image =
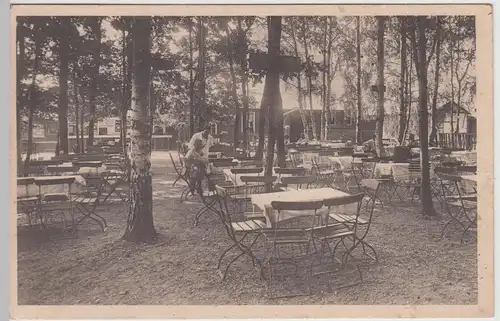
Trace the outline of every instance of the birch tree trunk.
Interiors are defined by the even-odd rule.
[[[247,37],[242,27],[242,17],[237,17],[237,24],[238,36],[240,51],[239,49],[240,55],[239,59],[241,63],[241,83],[242,93],[243,111],[242,115],[243,129],[243,147],[248,151],[248,115],[249,111],[248,80],[248,69],[246,56],[248,52]]]
[[[150,124],[149,87],[151,75],[151,56],[150,52],[151,44],[151,23],[149,17],[134,17],[132,30],[134,59],[133,63],[134,69],[132,80],[131,126],[130,131],[131,145],[129,158],[131,166],[130,181],[130,195],[129,210],[126,230],[123,239],[139,242],[150,242],[156,240],[157,234],[154,227],[152,208],[152,178],[150,170],[151,143],[152,129]]]
[[[386,17],[382,16],[377,18],[378,31],[377,44],[377,72],[378,76],[377,87],[378,91],[377,102],[377,110],[376,133],[376,150],[378,156],[382,156],[383,150],[383,128],[385,112],[384,109],[384,62],[384,43],[385,23]]]
[[[22,150],[21,117],[21,112],[24,106],[23,92],[21,86],[23,77],[25,54],[25,45],[24,26],[22,20],[18,20],[16,28],[16,40],[19,47],[19,54],[17,55],[16,74],[16,128],[17,150],[17,166],[18,176],[21,172],[22,162]]]
[[[204,24],[203,17],[198,17],[198,39],[199,45],[198,68],[198,75],[199,83],[198,94],[199,102],[197,115],[198,117],[198,130],[201,130],[205,124],[207,115],[205,114],[206,110],[206,93],[205,64],[205,29]]]

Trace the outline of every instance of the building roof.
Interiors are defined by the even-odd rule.
[[[447,103],[443,105],[437,109],[437,116],[440,117],[444,116],[446,114],[450,113],[452,105],[451,102],[447,102]],[[457,103],[453,103],[453,110],[455,113],[458,109],[461,114],[471,115],[470,114],[470,112],[461,106],[457,106],[459,105]]]

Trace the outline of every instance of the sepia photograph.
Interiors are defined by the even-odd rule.
[[[346,6],[312,6],[303,12],[277,5],[267,13],[263,6],[221,6],[212,12],[187,6],[151,6],[135,11],[133,6],[93,6],[94,10],[65,9],[26,5],[12,8],[12,112],[11,167],[17,178],[17,197],[12,200],[13,286],[17,307],[66,306],[300,306],[350,306],[479,306],[479,296],[489,296],[483,308],[492,313],[493,282],[492,81],[492,48],[491,7],[475,5],[452,10],[412,10],[412,6]],[[479,31],[482,18],[490,29]],[[490,284],[484,294],[480,284]]]

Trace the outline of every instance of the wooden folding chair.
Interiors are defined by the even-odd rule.
[[[231,196],[226,189],[216,185],[216,192],[218,199],[220,210],[218,211],[221,220],[229,238],[232,242],[231,246],[224,251],[219,258],[217,266],[217,270],[222,279],[225,280],[229,269],[231,265],[244,255],[248,256],[252,261],[254,268],[259,263],[252,251],[253,246],[261,235],[261,230],[267,226],[264,221],[260,219],[245,219],[239,220],[236,218],[237,214],[229,210],[228,204],[230,201]],[[226,257],[232,250],[236,250],[240,252],[227,263],[224,269],[221,268]],[[253,240],[248,244],[245,242],[248,236],[254,236]],[[231,187],[235,189],[239,187]]]
[[[105,198],[102,202],[101,200],[106,183],[111,173],[109,171],[98,174],[94,173],[84,174],[86,182],[85,186],[82,192],[77,194],[72,195],[72,201],[75,205],[75,209],[83,216],[76,221],[77,226],[85,220],[90,219],[97,223],[101,228],[103,232],[107,230],[107,223],[104,217],[96,213],[98,206],[106,201]]]
[[[323,187],[328,186],[332,188],[336,188],[335,183],[337,176],[338,171],[334,168],[332,164],[328,163],[321,163],[314,159],[312,161],[314,175],[316,176],[316,184],[319,188]]]
[[[24,214],[28,221],[28,226],[32,227],[33,217],[36,221],[37,217],[37,209],[39,205],[40,197],[37,193],[31,193],[29,187],[34,185],[34,178],[24,177],[22,178],[17,178],[17,186],[18,190],[21,189],[16,199],[17,214]]]
[[[311,284],[315,251],[315,246],[313,238],[314,228],[318,225],[321,219],[318,210],[323,207],[323,201],[317,201],[307,202],[301,201],[291,202],[273,201],[270,208],[266,209],[271,215],[270,219],[272,227],[262,231],[265,239],[266,254],[262,263],[262,267],[267,267],[268,275],[268,288],[271,292],[273,285],[273,280],[279,276],[294,276],[296,281],[300,270],[302,270],[304,274],[307,291],[303,293],[290,294],[271,296],[277,298],[290,297],[311,294]],[[293,273],[285,269],[282,273],[278,273],[278,267],[288,267],[293,267]]]
[[[464,195],[459,185],[462,181],[461,177],[440,172],[436,173],[441,181],[445,208],[449,218],[447,222],[441,230],[441,238],[444,238],[446,230],[450,224],[455,223],[462,229],[461,244],[463,243],[466,233],[471,229],[476,226],[477,214],[477,194],[468,195]],[[449,185],[454,186],[453,191],[454,191],[453,195],[450,195],[450,190]]]
[[[264,169],[261,167],[257,167],[259,168],[231,168],[230,170],[231,172],[234,176],[234,180],[235,184],[237,180],[237,175],[248,174],[258,174],[258,175],[262,173]]]
[[[291,190],[308,189],[316,182],[316,177],[312,176],[291,176],[289,177],[285,177],[281,178],[281,183],[283,187],[287,190]]]

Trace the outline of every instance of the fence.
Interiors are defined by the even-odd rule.
[[[438,143],[439,147],[450,148],[455,148],[467,150],[476,150],[476,133],[453,133],[455,134],[447,133],[438,133]]]

